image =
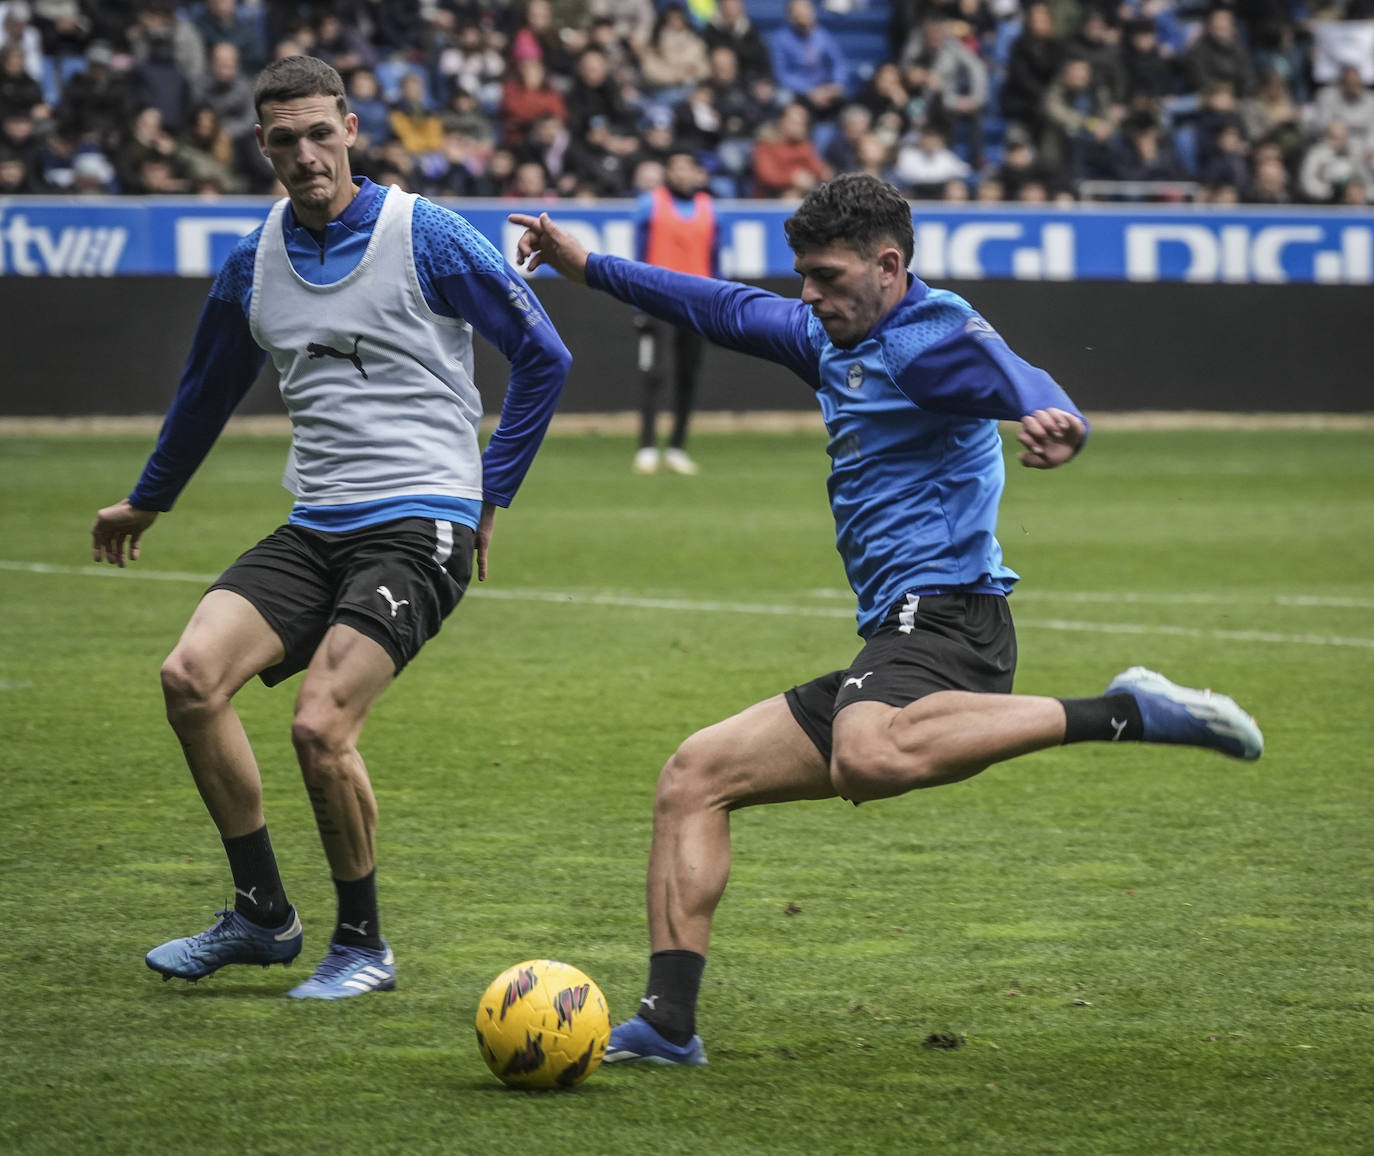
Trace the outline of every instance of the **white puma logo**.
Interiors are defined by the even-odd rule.
[[[1113,742],[1119,741],[1129,720],[1122,720],[1118,721],[1114,716],[1110,720],[1110,724],[1114,730]]]
[[[340,921],[339,928],[349,930],[360,936],[366,936],[366,930],[367,920],[363,920],[356,926]]]
[[[399,609],[404,606],[409,605],[409,600],[395,600],[391,592],[388,587],[383,585],[378,587],[376,592],[383,596],[390,606],[391,610],[391,617],[395,618]]]
[[[248,901],[256,906],[257,902],[255,897],[256,885],[246,892],[236,887],[234,889],[236,894],[244,896]]]
[[[656,1000],[660,997],[656,994],[651,996],[642,997],[639,1003],[646,1005],[650,1011],[656,1010],[655,1008]]]
[[[859,689],[863,689],[863,682],[875,672],[869,671],[862,676],[858,677],[851,676],[846,678],[842,684],[841,689],[852,685]]]

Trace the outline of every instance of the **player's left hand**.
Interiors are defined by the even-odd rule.
[[[497,507],[491,503],[484,503],[475,536],[475,544],[477,560],[477,576],[479,581],[486,581],[488,569],[488,554],[494,530],[494,521]]]
[[[93,561],[104,561],[121,567],[125,567],[125,548],[128,543],[128,561],[136,561],[139,556],[141,536],[157,517],[157,512],[137,509],[126,499],[100,510],[92,527],[92,541]]]
[[[1058,408],[1050,408],[1035,411],[1023,417],[1017,438],[1026,449],[1018,456],[1021,464],[1030,468],[1051,469],[1063,464],[1072,458],[1086,437],[1087,427],[1080,417]]]

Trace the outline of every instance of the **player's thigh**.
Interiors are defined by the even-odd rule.
[[[351,744],[356,740],[370,710],[395,679],[396,669],[392,653],[374,638],[345,623],[336,623],[329,628],[307,667],[296,702],[293,732],[298,742],[326,741],[339,744]]]
[[[708,804],[733,809],[759,804],[834,797],[827,763],[815,743],[797,722],[783,695],[777,695],[696,733],[684,741],[665,768],[660,780],[660,795],[687,793]]]
[[[163,679],[169,690],[202,694],[216,692],[231,695],[256,674],[281,660],[284,653],[281,639],[253,603],[241,595],[225,589],[211,589],[201,600],[163,667]]]

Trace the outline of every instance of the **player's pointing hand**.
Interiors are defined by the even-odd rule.
[[[545,212],[536,217],[520,213],[511,213],[507,219],[512,223],[524,227],[526,231],[518,241],[516,263],[532,272],[542,265],[547,265],[571,281],[585,284],[588,250],[574,237],[557,226]]]
[[[1023,417],[1017,438],[1026,449],[1018,456],[1022,464],[1030,468],[1049,469],[1063,464],[1072,458],[1086,437],[1087,427],[1078,416],[1058,408],[1049,408],[1036,411]]]

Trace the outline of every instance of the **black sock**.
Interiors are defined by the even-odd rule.
[[[1107,696],[1085,699],[1059,699],[1066,713],[1066,729],[1063,744],[1094,741],[1104,742],[1127,741],[1142,741],[1143,727],[1140,711],[1133,695],[1124,692]]]
[[[267,827],[265,826],[246,835],[222,840],[228,858],[235,889],[235,911],[259,926],[277,928],[285,921],[290,907],[280,878]]]
[[[650,959],[650,968],[645,997],[641,1001],[638,1014],[655,1028],[669,1042],[679,1046],[687,1044],[696,1033],[695,1010],[706,959],[698,953],[684,950],[667,950],[653,953]]]
[[[374,870],[357,881],[334,880],[338,904],[338,919],[332,938],[335,943],[380,949],[383,944],[380,934]]]

